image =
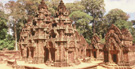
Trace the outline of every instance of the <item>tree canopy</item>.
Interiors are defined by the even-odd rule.
[[[91,26],[89,25],[91,20],[93,19],[92,16],[90,16],[86,13],[79,11],[76,11],[72,12],[69,16],[73,21],[74,19],[74,22],[79,33],[84,36],[87,40],[89,42],[90,42],[89,38],[90,39],[89,37],[92,35],[92,31],[89,30],[91,30]],[[78,16],[78,14],[79,14],[79,15]]]
[[[96,26],[98,21],[102,21],[103,16],[105,12],[105,8],[103,7],[105,7],[104,0],[82,0],[81,4],[82,2],[82,6],[83,4],[85,6],[85,10],[87,14],[90,14],[93,18],[93,20],[91,21],[93,24],[93,33],[95,33],[96,32],[95,27]]]
[[[123,11],[124,10],[118,9],[113,9],[110,11],[109,12],[106,16],[107,19],[110,24],[114,24],[114,23],[118,21],[116,20],[122,20],[127,21],[129,17],[128,14]]]

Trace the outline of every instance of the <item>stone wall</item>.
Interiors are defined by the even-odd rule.
[[[8,60],[11,60],[20,59],[20,51],[12,51],[6,50],[8,51],[0,51],[0,63],[2,63]]]

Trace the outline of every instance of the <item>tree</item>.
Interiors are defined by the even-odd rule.
[[[42,0],[17,0],[18,3],[22,5],[22,9],[23,7],[24,11],[28,12],[26,13],[28,18],[29,15],[30,16],[35,16],[36,14],[36,12],[38,8],[38,6],[41,1]]]
[[[68,11],[69,10],[71,12],[78,11],[82,11],[82,13],[85,9],[85,7],[80,3],[82,2],[78,2],[78,1],[74,3],[66,3],[66,7]]]
[[[7,20],[3,18],[0,16],[0,30],[1,28],[0,33],[0,50],[1,50],[5,48],[10,49],[8,50],[13,50],[14,48],[14,44],[13,37],[11,35],[7,34],[8,31]],[[3,13],[3,15],[4,15],[4,14]]]
[[[127,12],[126,14],[123,10],[119,9],[111,9],[113,10],[109,11],[109,13],[105,16],[107,21],[108,21],[109,25],[113,24],[117,26],[118,28],[123,29],[121,28],[126,28],[130,30],[133,25],[132,22],[127,21],[129,17],[127,14]]]
[[[29,16],[33,16],[31,17],[35,16],[38,8],[39,3],[40,5],[41,0],[18,0],[18,2],[22,4],[25,10],[26,12],[27,10],[27,17]],[[57,10],[57,6],[58,6],[60,0],[45,0],[46,3],[50,12],[51,12],[53,17],[55,14],[55,10]]]
[[[123,20],[117,20],[114,24],[120,29],[126,28],[126,29],[130,30],[131,29],[133,25],[132,22],[127,21]]]
[[[8,26],[7,28],[6,22],[8,22],[3,18],[0,17],[0,30],[1,28],[0,33],[0,38],[2,41],[5,37],[6,39],[7,30]]]
[[[123,10],[119,9],[113,9],[110,11],[109,12],[106,16],[107,19],[110,24],[114,24],[115,23],[119,20],[122,20],[127,21],[129,17],[127,14],[127,12],[126,14]]]
[[[90,20],[94,19],[93,18],[87,14],[83,12],[79,11],[76,11],[72,12],[69,16],[73,21],[74,19],[74,22],[79,33],[85,37],[88,42],[89,42],[89,38],[92,34],[92,31],[89,30],[91,30],[91,26],[89,24]],[[79,14],[79,15],[78,16],[78,14]]]
[[[86,6],[85,7],[85,9],[86,13],[90,14],[93,18],[94,19],[90,22],[92,22],[93,32],[94,34],[96,32],[95,29],[96,24],[97,26],[98,21],[102,21],[103,15],[105,11],[104,6],[105,6],[104,1],[105,0],[81,0],[82,5]]]
[[[98,23],[97,24],[95,29],[97,32],[96,31],[97,35],[100,35],[98,36],[102,39],[104,39],[105,35],[106,34],[109,27],[108,25],[110,24],[108,23],[104,20],[102,21],[101,21]]]
[[[5,6],[7,10],[8,9],[10,12],[9,13],[9,17],[12,18],[10,22],[13,24],[14,35],[15,39],[15,49],[18,50],[17,43],[17,26],[16,26],[20,19],[24,18],[26,15],[25,9],[24,9],[22,4],[17,1],[18,2],[10,1],[8,3],[7,2]]]

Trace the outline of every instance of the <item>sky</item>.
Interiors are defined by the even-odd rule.
[[[103,0],[105,1],[105,5],[106,13],[108,13],[111,9],[115,9],[116,8],[121,9],[125,12],[130,15],[129,21],[130,20],[135,20],[135,0]],[[77,0],[63,0],[65,4],[66,3],[71,3]],[[0,2],[4,3],[4,4],[8,2],[10,0],[0,0]]]

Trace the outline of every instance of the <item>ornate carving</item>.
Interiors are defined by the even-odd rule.
[[[106,41],[104,49],[104,62],[107,62],[111,64],[113,63],[114,65],[114,63],[120,66],[126,66],[124,65],[129,66],[130,66],[129,64],[133,65],[134,63],[131,62],[135,62],[134,60],[129,60],[132,59],[133,56],[135,56],[134,51],[135,47],[133,47],[132,42],[133,39],[131,33],[126,29],[121,29],[123,30],[118,29],[115,25],[112,25],[108,31],[105,38]]]

